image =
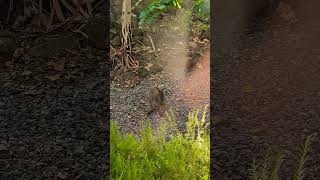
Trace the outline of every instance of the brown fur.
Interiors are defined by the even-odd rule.
[[[157,87],[152,87],[148,93],[146,97],[147,103],[148,103],[150,108],[147,114],[149,116],[154,112],[159,112],[161,114],[165,105],[165,101],[164,94],[163,90]]]

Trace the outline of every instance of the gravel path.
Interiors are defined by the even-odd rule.
[[[128,89],[120,89],[113,86],[111,88],[110,104],[111,110],[111,119],[119,121],[122,131],[127,132],[132,132],[136,133],[139,132],[140,123],[146,119],[146,114],[148,107],[145,101],[145,96],[146,94],[152,86],[163,86],[165,90],[165,98],[166,103],[176,114],[176,118],[177,124],[180,129],[184,129],[185,123],[187,119],[188,112],[197,109],[202,110],[206,104],[209,104],[209,64],[205,64],[206,68],[196,71],[190,76],[186,78],[173,78],[177,77],[165,70],[159,73],[150,76],[141,80],[138,85]],[[194,79],[198,78],[198,82]],[[209,117],[209,113],[207,113],[207,117]],[[198,76],[201,76],[200,81]]]

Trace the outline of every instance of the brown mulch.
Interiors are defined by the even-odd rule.
[[[0,77],[0,144],[3,149],[0,159],[0,179],[107,179],[107,125],[106,121],[108,105],[106,93],[107,84],[107,67],[105,50],[99,50],[85,43],[81,43],[83,37],[75,35],[65,36],[70,31],[65,31],[43,35],[30,36],[24,39],[18,34],[19,44],[22,48],[29,46],[25,52],[12,62],[10,58],[1,61]],[[56,48],[65,46],[65,41],[75,44],[63,49]],[[36,48],[31,55],[31,50]]]

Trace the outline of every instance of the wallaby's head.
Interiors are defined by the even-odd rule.
[[[152,87],[149,91],[147,95],[147,100],[149,104],[153,107],[158,107],[159,105],[163,105],[164,103],[165,98],[165,94],[163,88],[158,86],[154,86],[156,87]]]

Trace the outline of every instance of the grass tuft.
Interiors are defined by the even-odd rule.
[[[208,126],[208,122],[204,118],[205,110],[202,117],[198,118],[198,111],[194,113],[190,113],[186,124],[187,128],[186,133],[180,133],[177,129],[174,119],[172,115],[169,116],[168,120],[161,123],[159,130],[155,135],[149,125],[143,128],[139,137],[137,137],[132,134],[120,134],[118,123],[114,121],[111,122],[110,137],[110,160],[111,164],[110,171],[111,179],[124,180],[140,180],[165,179],[169,180],[174,179],[209,179],[210,167],[210,138],[207,126]],[[165,135],[168,129],[173,129],[175,133],[171,133],[169,140],[165,140]]]

